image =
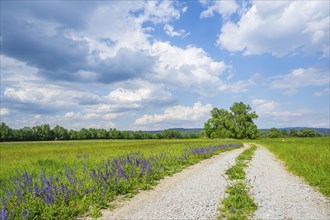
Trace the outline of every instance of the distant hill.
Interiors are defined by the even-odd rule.
[[[311,129],[317,131],[318,133],[323,134],[330,135],[330,129],[328,128],[321,128],[305,127],[286,127],[284,128],[277,128],[280,130],[285,130],[290,131],[291,129],[295,129],[299,131],[299,130],[306,129]],[[270,130],[271,129],[258,129],[262,132],[266,132]]]
[[[179,133],[188,134],[195,133],[203,131],[203,128],[170,128],[166,130],[175,130],[181,132]],[[161,133],[165,130],[157,130],[153,131],[146,131],[144,132],[149,132],[150,134],[154,134]]]
[[[187,133],[187,134],[191,133],[195,133],[203,131],[203,128],[171,128],[167,130],[176,130],[182,133]]]
[[[284,128],[277,128],[280,130],[285,130],[290,131],[291,129],[295,129],[299,131],[299,130],[306,129],[311,129],[316,131],[322,134],[330,135],[330,128],[322,128],[304,127],[286,127]],[[199,132],[203,131],[203,128],[170,128],[166,130],[176,130],[184,134],[196,133]],[[145,131],[150,133],[152,134],[161,133],[165,130],[157,130],[155,131]],[[262,132],[266,132],[270,130],[269,129],[258,129]]]

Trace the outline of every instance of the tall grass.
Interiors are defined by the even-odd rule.
[[[321,138],[298,138],[276,139],[261,139],[259,142],[268,148],[272,152],[281,160],[282,160],[290,171],[306,180],[309,184],[316,187],[326,196],[330,196],[330,141],[329,137],[323,137]]]
[[[44,219],[69,219],[87,212],[95,217],[99,215],[99,209],[105,207],[119,195],[135,194],[139,189],[148,189],[164,176],[172,174],[187,166],[225,150],[241,146],[241,144],[232,144],[221,141],[200,140],[160,141],[149,140],[147,141],[78,141],[31,143],[10,143],[1,145],[1,166],[6,168],[1,170],[1,190],[0,219]]]
[[[220,141],[201,139],[194,140],[95,140],[73,141],[56,141],[34,142],[16,142],[0,143],[0,163],[1,167],[0,172],[0,184],[18,170],[24,170],[28,168],[32,172],[35,170],[37,174],[42,169],[49,173],[53,173],[63,169],[63,163],[70,167],[74,165],[83,157],[85,164],[92,165],[98,163],[111,157],[115,157],[119,155],[124,155],[133,151],[139,151],[147,155],[161,153],[165,151],[175,154],[180,152],[186,147],[195,147],[209,145],[216,145],[222,143],[228,143],[224,141]]]

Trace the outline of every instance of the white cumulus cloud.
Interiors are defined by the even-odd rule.
[[[252,101],[252,105],[256,111],[257,114],[262,115],[272,114],[272,113],[275,109],[277,107],[277,103],[273,101],[261,99],[255,99],[253,100]]]
[[[316,86],[329,85],[330,81],[329,75],[329,71],[327,70],[318,69],[313,67],[305,69],[303,68],[294,69],[289,73],[285,75],[274,77],[272,82],[271,83],[271,88],[274,89],[279,89],[284,90],[284,94],[289,95],[295,94],[298,90],[300,88],[311,86]]]
[[[167,127],[171,125],[184,125],[184,122],[200,122],[198,126],[202,126],[202,122],[203,122],[209,117],[212,106],[211,104],[204,105],[200,102],[196,102],[192,107],[179,105],[167,108],[166,108],[162,114],[156,114],[148,115],[146,114],[136,120],[134,124],[137,127],[145,127],[162,128]]]
[[[214,1],[212,4],[207,7],[207,9],[202,12],[200,16],[202,18],[206,18],[214,15],[214,13],[218,13],[218,14],[222,15],[222,17],[226,19],[231,15],[236,12],[239,8],[239,6],[236,2],[235,0],[217,0],[219,1]],[[204,1],[200,2],[205,5],[208,3],[206,2],[202,2]]]
[[[108,96],[109,98],[114,100],[121,101],[133,102],[140,101],[144,99],[148,99],[151,94],[151,90],[144,88],[139,89],[134,91],[120,88],[110,92]]]
[[[151,54],[157,58],[157,62],[155,65],[155,73],[149,77],[170,85],[179,90],[187,90],[202,95],[207,96],[216,94],[214,88],[216,88],[216,92],[221,91],[220,87],[223,83],[220,77],[224,74],[225,70],[229,69],[230,67],[222,61],[217,61],[212,58],[201,48],[196,47],[192,45],[182,48],[174,46],[166,42],[156,42],[152,45]]]
[[[223,48],[233,52],[241,51],[246,55],[252,55],[268,53],[277,56],[283,56],[292,53],[301,48],[307,53],[322,53],[326,56],[329,56],[329,1],[253,1],[251,8],[245,12],[237,23],[229,21],[225,23],[221,29],[217,43]]]
[[[183,29],[177,30],[179,31],[174,31],[174,27],[172,25],[166,24],[165,24],[163,29],[168,36],[173,37],[185,37],[189,35],[189,33],[185,33],[187,32]]]

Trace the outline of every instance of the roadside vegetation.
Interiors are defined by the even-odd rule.
[[[257,208],[257,204],[254,201],[249,195],[249,187],[245,180],[246,172],[243,170],[247,167],[248,163],[252,158],[256,149],[256,145],[252,145],[251,147],[243,151],[236,159],[236,163],[229,168],[226,172],[228,179],[233,181],[227,186],[225,191],[227,195],[227,197],[221,201],[221,214],[217,219],[233,219],[237,220],[242,219],[248,219],[248,217],[252,215]]]
[[[70,219],[85,213],[95,217],[100,215],[99,209],[108,207],[119,195],[132,196],[140,190],[150,189],[159,179],[177,172],[190,165],[226,150],[242,146],[231,141],[211,140],[204,140],[170,140],[108,141],[79,141],[39,142],[35,143],[27,142],[10,142],[1,144],[1,190],[0,219]]]
[[[257,142],[261,144],[266,147],[277,156],[280,160],[284,161],[284,162],[288,169],[296,175],[300,176],[311,185],[316,187],[326,196],[330,197],[330,141],[329,137],[325,137],[321,138],[296,138],[274,139],[262,139]]]
[[[236,159],[236,163],[233,165],[228,169],[227,169],[225,174],[227,175],[229,180],[240,180],[245,179],[246,172],[243,170],[247,167],[248,163],[252,158],[256,149],[256,147],[257,146],[253,145],[252,146],[241,153]]]

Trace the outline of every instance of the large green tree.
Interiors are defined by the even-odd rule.
[[[228,110],[215,108],[211,110],[211,118],[205,122],[204,127],[205,132],[208,137],[213,138],[224,138],[247,139],[254,139],[259,137],[259,132],[256,125],[254,124],[254,120],[258,118],[258,115],[252,110],[250,106],[245,104],[242,102],[237,102],[232,105],[229,112]]]

